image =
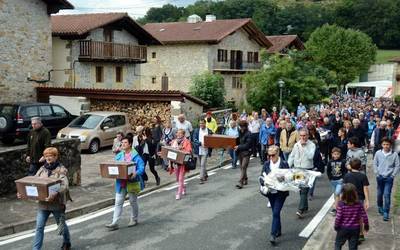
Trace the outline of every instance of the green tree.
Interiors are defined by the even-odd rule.
[[[164,5],[160,8],[153,7],[149,9],[144,17],[140,19],[138,19],[138,22],[142,24],[149,23],[167,22],[171,22],[178,21],[184,13],[185,8],[181,7],[178,7],[174,5],[170,4],[165,4],[167,5]]]
[[[247,88],[247,101],[254,109],[269,108],[279,105],[280,93],[279,80],[283,80],[285,84],[282,89],[283,95],[283,104],[291,110],[295,108],[299,102],[307,104],[319,102],[325,97],[327,93],[326,88],[329,77],[329,73],[327,70],[307,59],[307,55],[302,52],[292,51],[289,56],[283,57],[276,55],[267,57],[264,53],[262,57],[265,65],[260,71],[245,75],[244,78]]]
[[[192,78],[192,82],[189,90],[192,95],[201,99],[208,103],[208,107],[220,107],[224,106],[225,102],[224,96],[225,96],[224,78],[219,74],[213,74],[209,72],[207,72],[200,74],[196,75]]]
[[[377,49],[369,36],[362,32],[350,29],[346,29],[333,25],[324,25],[313,32],[306,44],[307,51],[315,62],[331,71],[335,76],[336,82],[340,88],[347,83],[352,81],[363,72],[369,69],[370,65],[374,63]]]

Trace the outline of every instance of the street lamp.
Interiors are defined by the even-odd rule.
[[[280,92],[280,111],[282,108],[282,92],[285,82],[281,79],[279,79],[278,84],[279,84]]]

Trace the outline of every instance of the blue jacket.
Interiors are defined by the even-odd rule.
[[[270,166],[270,160],[266,160],[263,166],[263,168],[261,174],[262,176],[264,172],[265,173],[268,175],[271,171]],[[289,169],[289,166],[287,162],[282,158],[280,158],[280,164],[279,168],[282,169]],[[283,196],[288,196],[289,194],[289,192],[287,191],[278,191],[278,194],[285,195]],[[268,197],[270,193],[269,192],[266,196]],[[261,183],[261,185],[264,185],[264,183]]]
[[[266,123],[263,123],[260,130],[259,136],[259,140],[260,144],[267,145],[268,143],[268,138],[271,136],[275,137],[276,131],[276,130],[273,124],[268,128],[267,129]]]
[[[144,163],[142,159],[139,155],[136,150],[132,149],[131,153],[132,157],[131,161],[136,163],[136,177],[133,182],[140,182],[140,185],[142,191],[144,188],[144,182],[142,176],[144,173]],[[123,150],[116,155],[114,159],[117,161],[125,161],[125,153]],[[120,193],[121,191],[121,181],[120,179],[116,179],[116,183],[115,188],[116,193]]]
[[[199,153],[199,148],[201,145],[200,141],[199,140],[199,128],[196,128],[193,133],[192,137],[193,153],[193,154],[198,155]],[[209,136],[210,135],[214,133],[211,130],[207,128]],[[208,156],[211,156],[211,148],[209,148],[208,151]]]

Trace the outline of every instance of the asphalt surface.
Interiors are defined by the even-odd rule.
[[[129,206],[125,207],[119,230],[110,232],[103,226],[112,219],[112,212],[81,223],[70,226],[70,230],[73,249],[175,249],[302,249],[307,240],[298,236],[330,196],[331,192],[327,178],[324,176],[318,179],[314,198],[309,204],[310,210],[304,219],[298,219],[295,214],[299,199],[299,194],[291,193],[285,203],[282,213],[282,234],[276,246],[271,246],[268,240],[271,226],[271,209],[267,207],[267,199],[259,194],[257,179],[261,169],[258,159],[253,159],[249,167],[249,185],[239,191],[235,187],[239,174],[239,169],[219,169],[214,175],[210,175],[208,183],[199,186],[197,178],[187,181],[187,195],[181,200],[175,201],[175,189],[168,190],[164,189],[139,199],[139,225],[128,229],[127,225],[129,220],[128,213]],[[45,234],[43,249],[59,249],[63,239],[53,231]],[[0,249],[31,249],[33,238],[29,237],[0,247]]]

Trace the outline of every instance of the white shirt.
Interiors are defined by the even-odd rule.
[[[272,171],[278,169],[279,169],[280,163],[280,156],[275,164],[271,159],[270,162],[270,170]]]
[[[204,143],[204,136],[207,135],[208,135],[208,129],[206,128],[204,129],[199,129],[199,140],[201,144],[201,146],[199,146],[199,155],[207,155],[208,153],[208,149],[205,147],[203,147]]]
[[[248,126],[249,132],[254,133],[259,133],[261,125],[261,123],[259,119],[254,119],[251,121],[250,122]]]
[[[176,129],[181,129],[185,130],[185,136],[186,138],[190,137],[190,131],[191,133],[193,129],[191,124],[190,122],[186,120],[182,123],[178,120],[176,123]]]

